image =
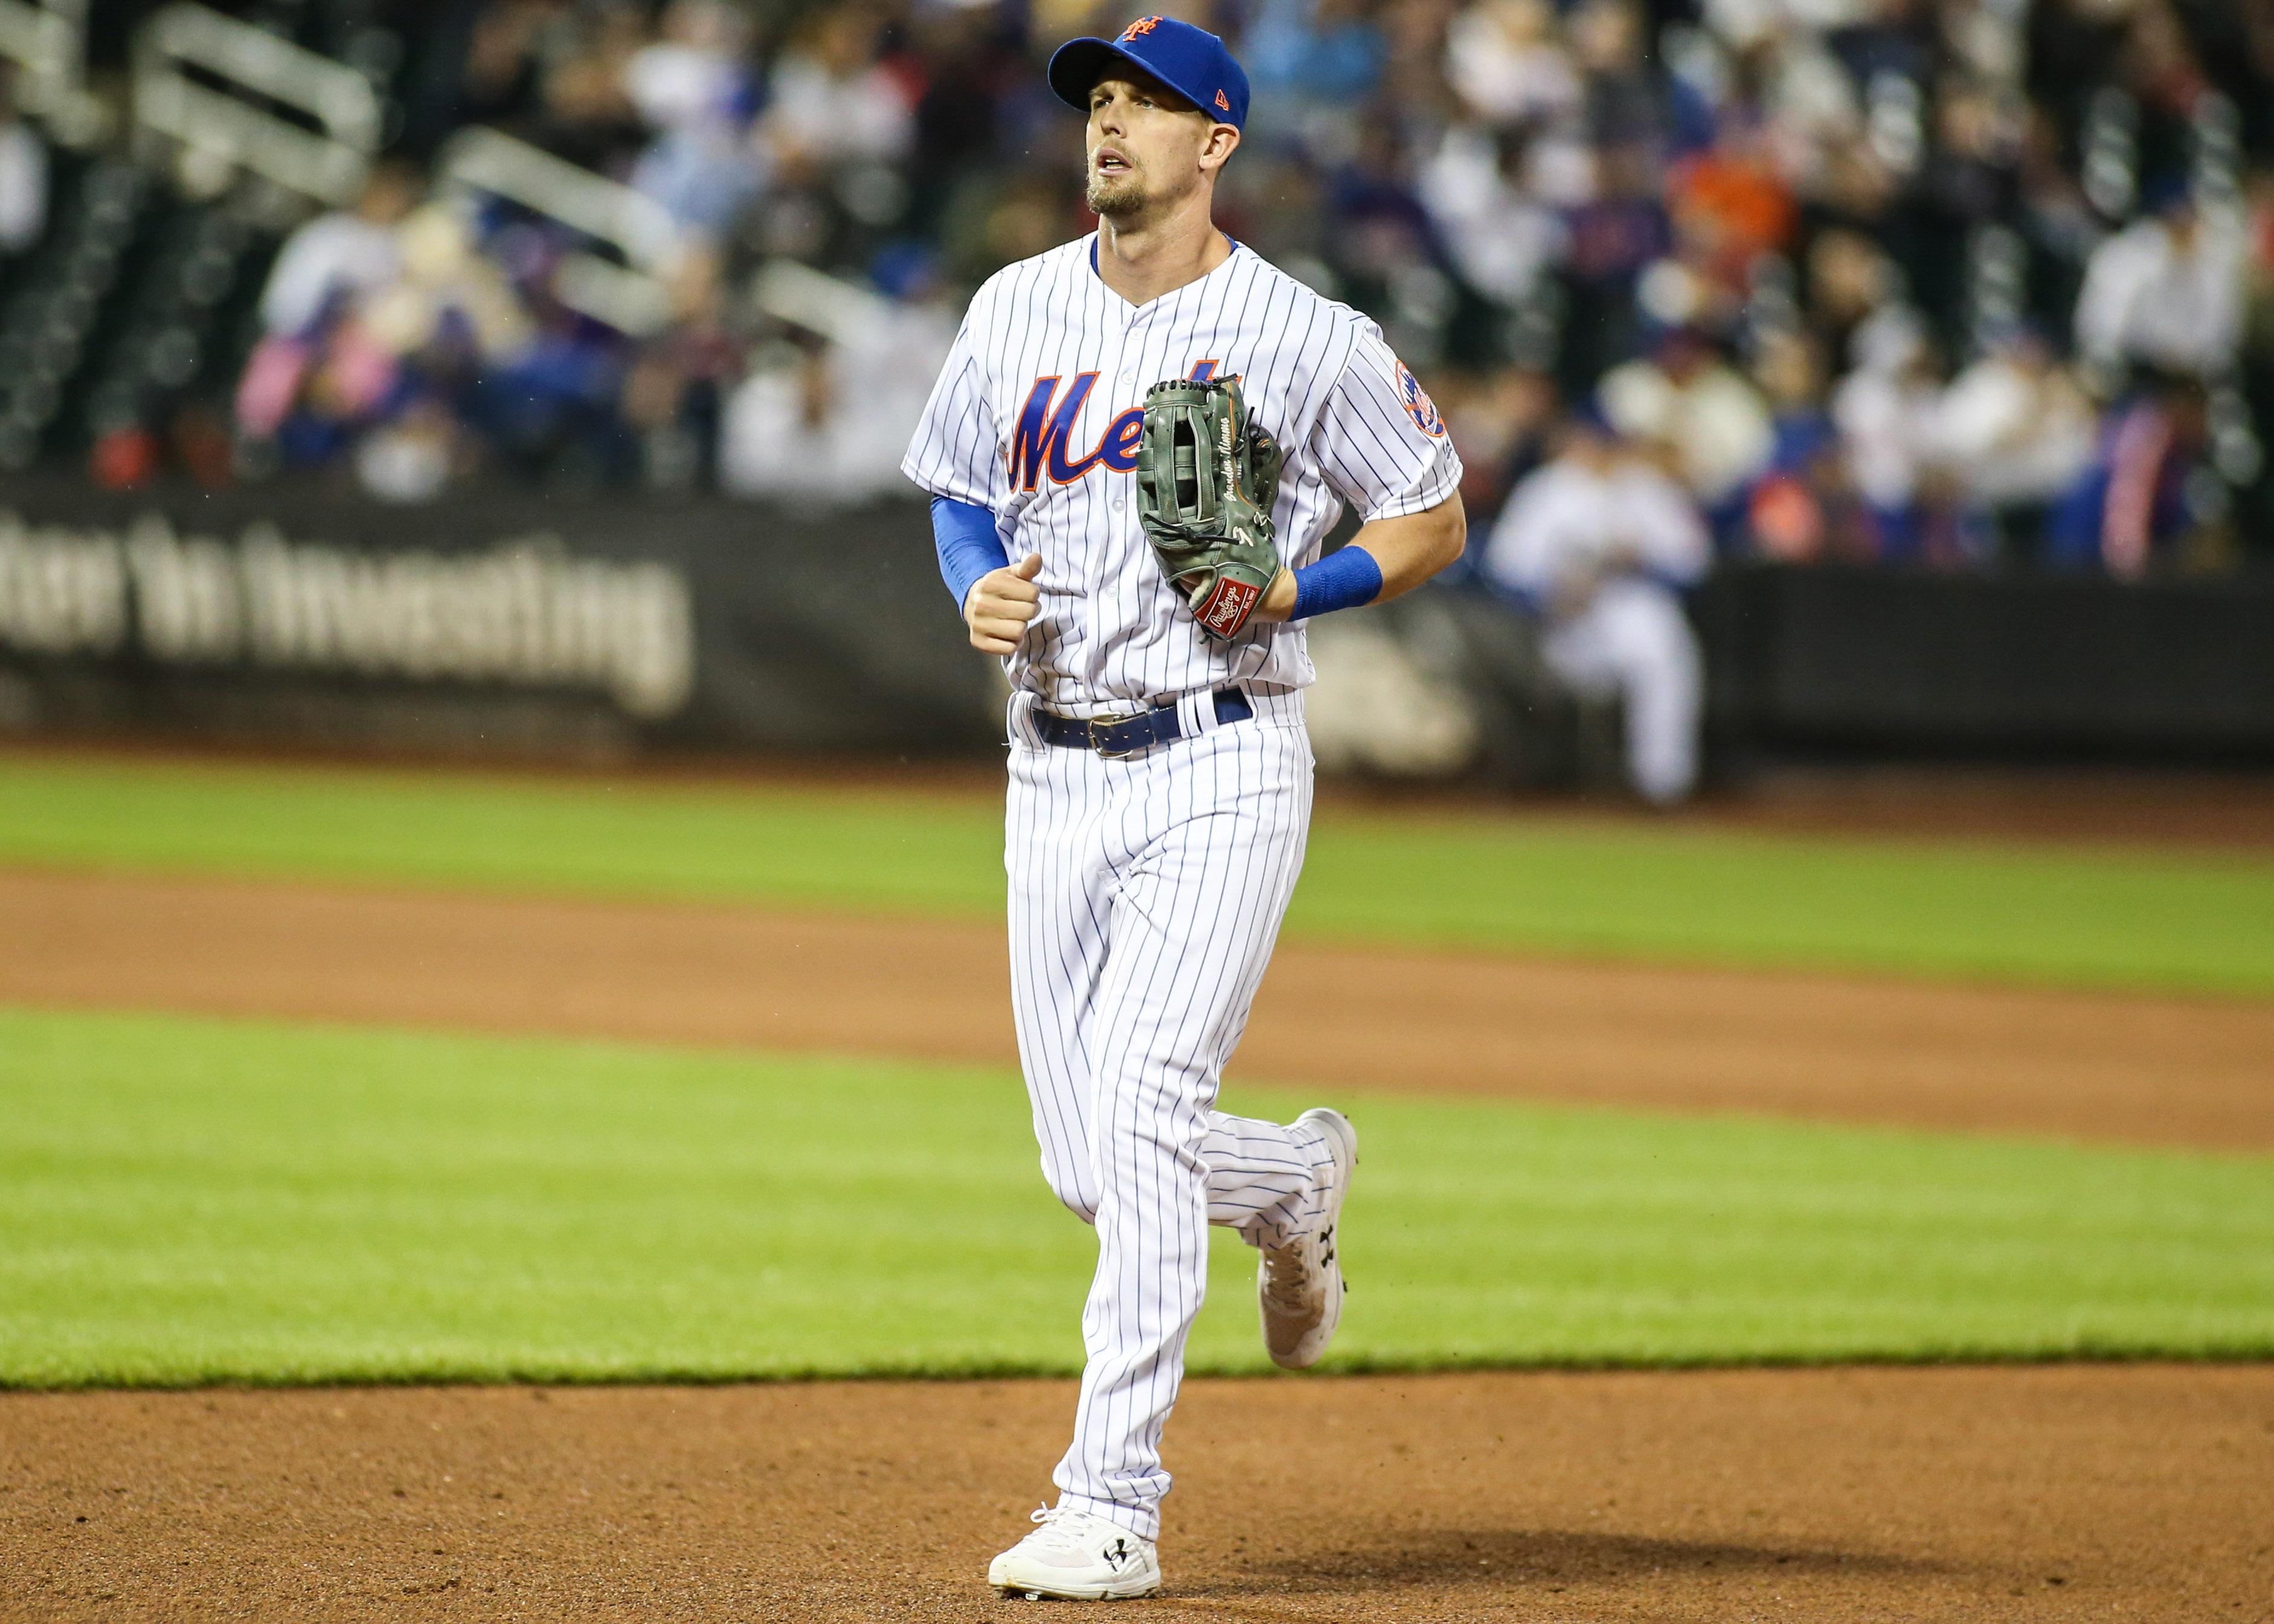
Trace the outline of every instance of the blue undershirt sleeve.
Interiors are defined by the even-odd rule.
[[[1366,549],[1352,545],[1294,572],[1298,597],[1290,618],[1298,620],[1373,602],[1382,590],[1383,578],[1378,563]]]
[[[995,515],[986,508],[936,495],[930,504],[940,572],[960,612],[972,587],[986,574],[1008,565],[1006,552],[997,531]]]

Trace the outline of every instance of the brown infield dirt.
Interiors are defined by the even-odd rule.
[[[1283,1379],[1192,1384],[1171,1429],[1166,1594],[1139,1614],[1169,1620],[2274,1619],[2274,1367],[2082,1366]],[[0,1395],[0,1618],[972,1620],[1019,1615],[980,1583],[987,1557],[1021,1531],[1071,1416],[1071,1385],[1041,1382],[555,1389],[514,1388]],[[1288,945],[1276,957],[1238,1067],[1245,1077],[2263,1150],[2274,1142],[2274,1005],[1770,974]],[[993,928],[757,911],[19,872],[0,875],[0,1003],[193,1011],[1012,1064],[1002,941]]]
[[[1295,1379],[1191,1383],[1170,1432],[1164,1595],[1135,1613],[1161,1620],[2268,1619],[2274,1601],[2274,1368],[2074,1367]],[[0,1395],[0,1590],[17,1615],[35,1619],[969,1620],[1035,1616],[982,1583],[987,1558],[1022,1530],[1072,1411],[1068,1382],[529,1390],[521,1388]]]
[[[2001,988],[1791,973],[1682,968],[1284,944],[1276,953],[1235,1066],[1240,1079],[1691,1109],[1747,1109],[1828,1119],[2246,1149],[2274,1147],[2274,1002]],[[173,1010],[894,1056],[1014,1066],[1006,952],[1000,926],[725,908],[0,870],[0,1003]]]

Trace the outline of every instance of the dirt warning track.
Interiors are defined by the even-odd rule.
[[[2253,1149],[2274,1144],[2274,1003],[1980,987],[1824,975],[1584,963],[1287,944],[1276,953],[1236,1066],[1247,1078],[1678,1109],[1740,1109],[1834,1119]],[[161,1009],[1014,1064],[1000,926],[676,906],[480,897],[200,880],[0,872],[0,1001]]]

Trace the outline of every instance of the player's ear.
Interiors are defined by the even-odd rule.
[[[1200,164],[1204,172],[1213,173],[1223,167],[1240,142],[1241,133],[1238,128],[1228,124],[1215,123],[1210,125],[1209,132],[1200,155]]]

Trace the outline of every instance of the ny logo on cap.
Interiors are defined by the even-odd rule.
[[[1162,19],[1158,15],[1141,18],[1131,24],[1119,37],[1119,41],[1125,42],[1133,41],[1155,30]]]

